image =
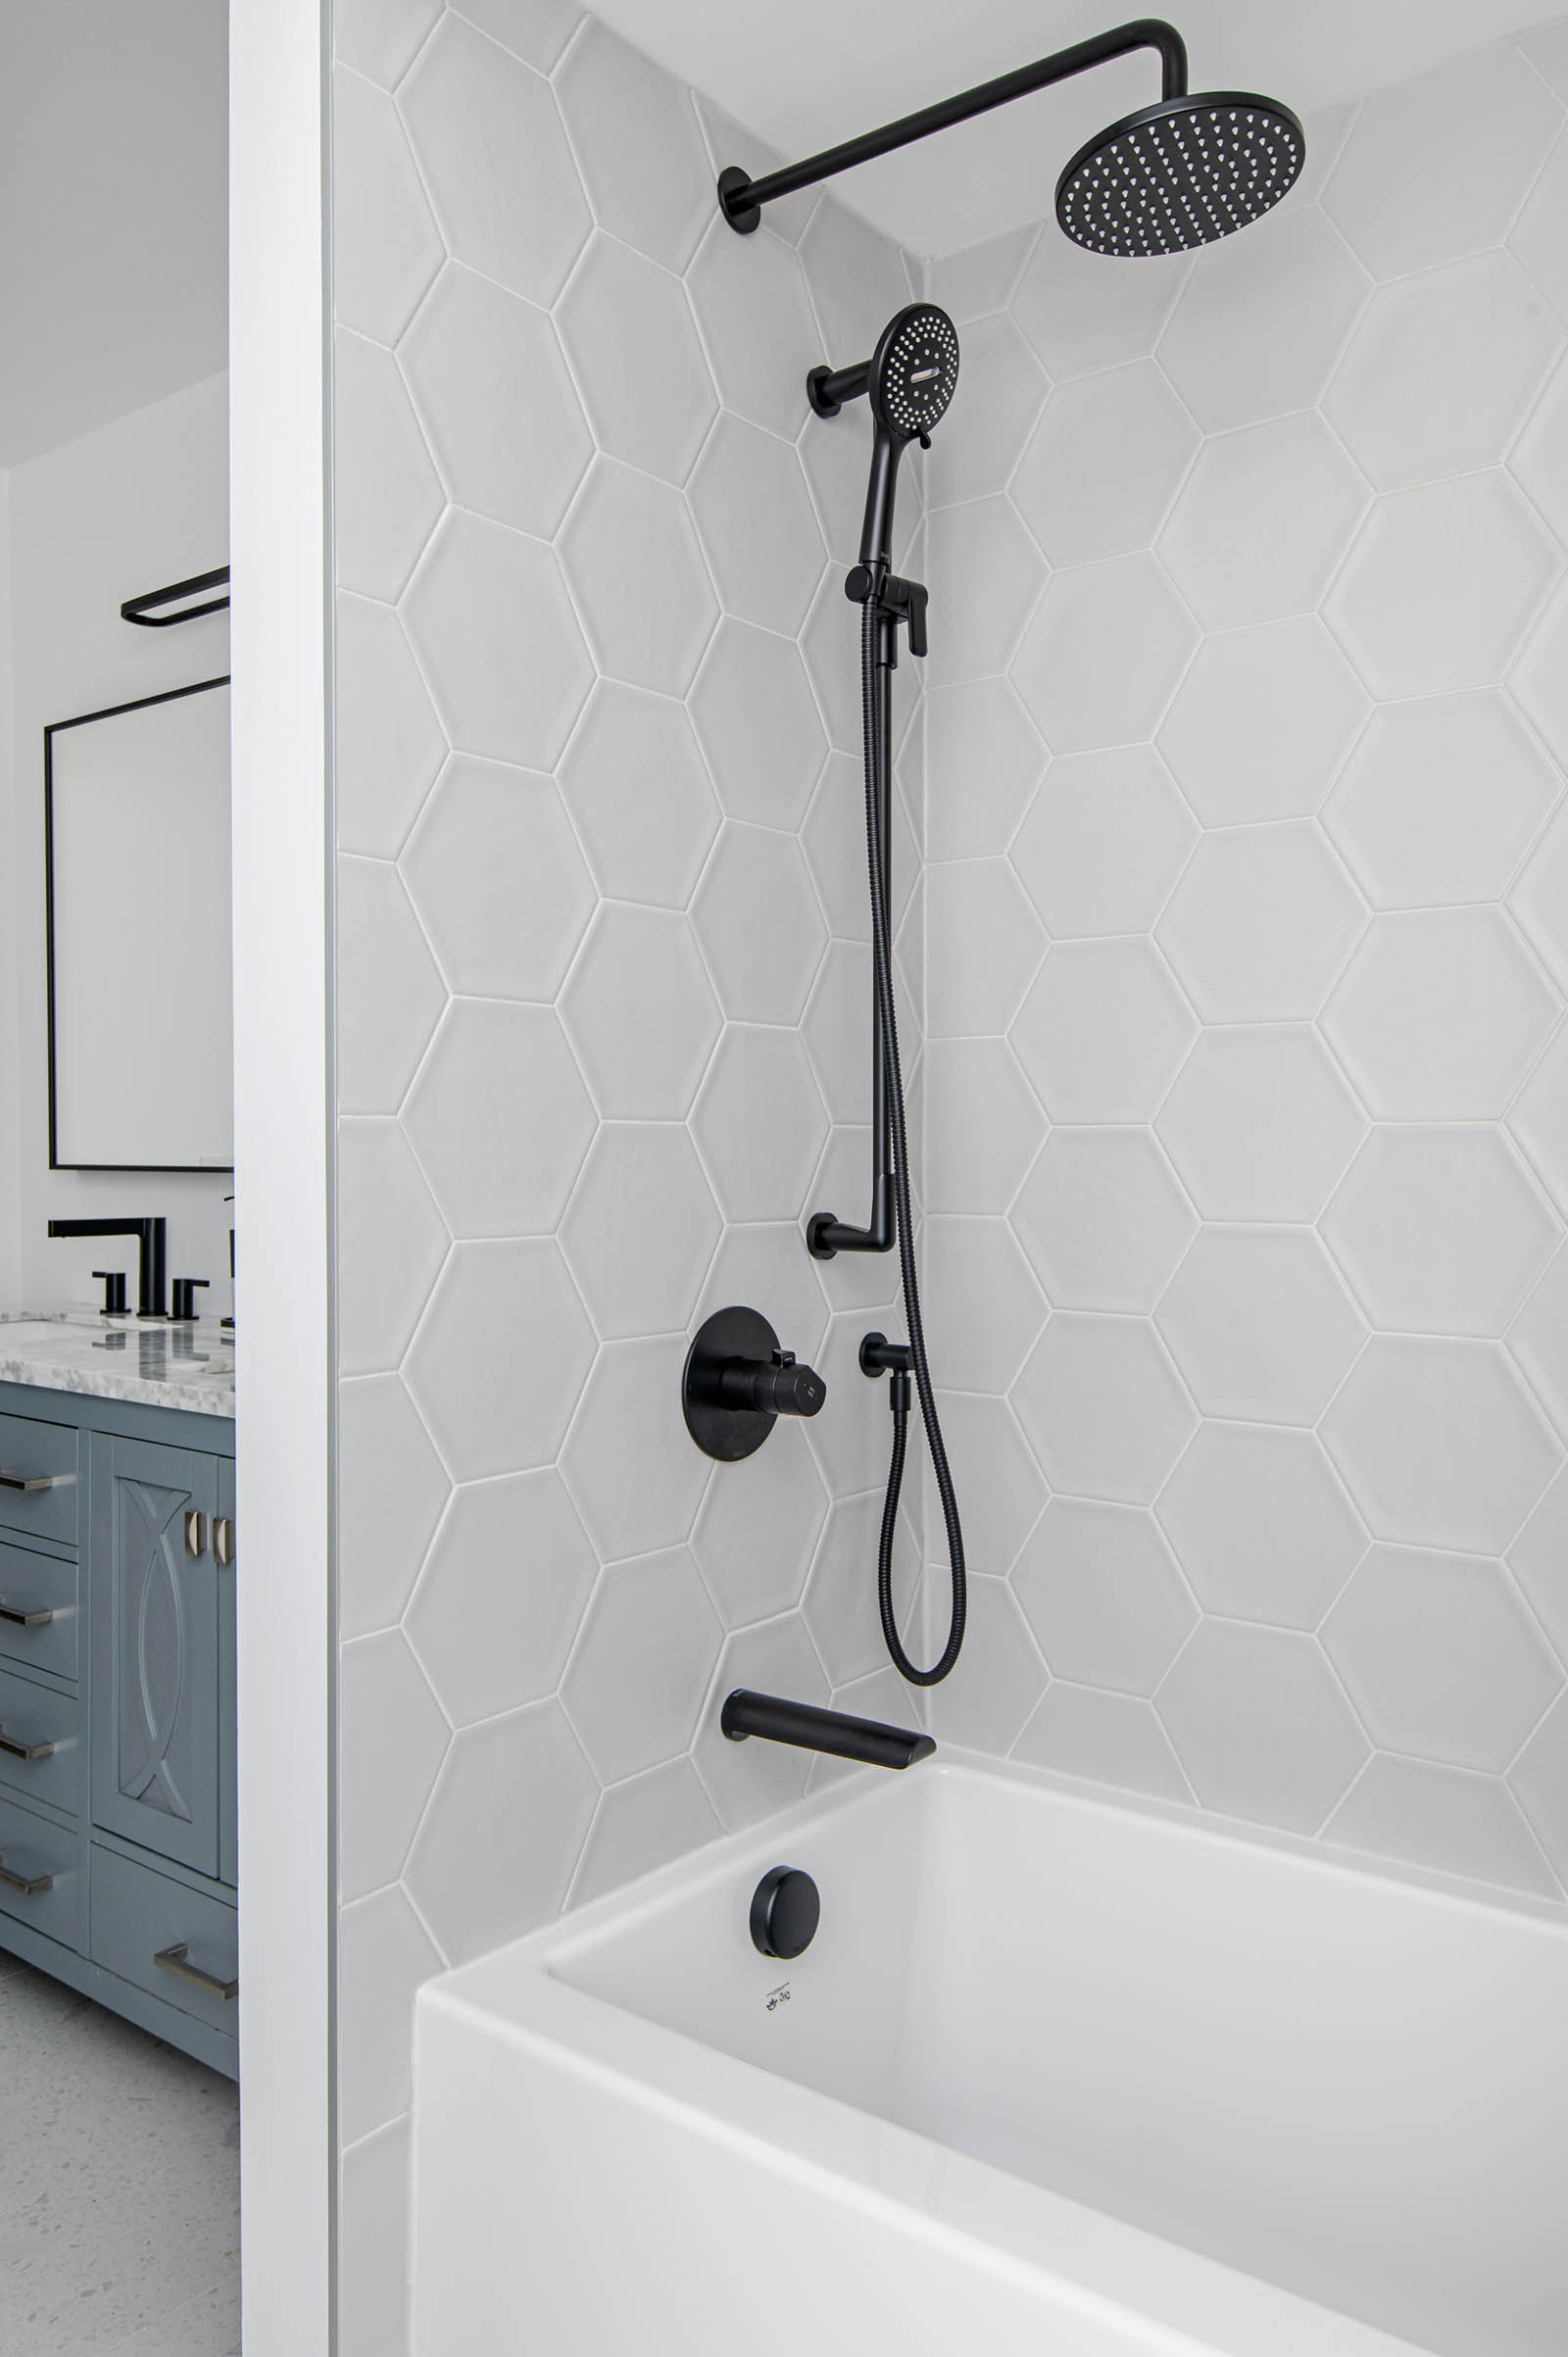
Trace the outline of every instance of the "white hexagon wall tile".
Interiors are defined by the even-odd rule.
[[[1352,751],[1322,811],[1323,823],[1374,909],[1490,901],[1501,896],[1561,792],[1560,775],[1506,695],[1484,690],[1380,706]]]
[[[1199,448],[1200,433],[1157,365],[1141,361],[1055,389],[1010,481],[1011,496],[1053,566],[1079,565],[1148,547],[1157,534]]]
[[[1228,1618],[1306,1629],[1315,1628],[1367,1547],[1366,1532],[1318,1441],[1308,1432],[1209,1420],[1203,1424],[1155,1501],[1155,1511],[1202,1609]]]
[[[1494,251],[1384,286],[1373,296],[1342,361],[1325,404],[1330,418],[1375,488],[1384,491],[1499,464],[1557,352],[1561,334],[1548,307],[1507,256]]]
[[[400,358],[449,499],[495,519],[548,539],[558,527],[594,448],[555,327],[547,314],[454,263],[443,271],[400,349]],[[529,421],[526,434],[512,429],[523,414]]]
[[[1157,1133],[1200,1212],[1208,1220],[1308,1222],[1317,1217],[1367,1126],[1366,1116],[1315,1028],[1305,1025],[1206,1026],[1156,1116]]]
[[[1059,757],[1050,763],[1005,849],[1053,939],[1067,940],[1146,931],[1157,917],[1197,840],[1198,827],[1157,752],[1149,745],[1133,745]],[[949,776],[968,768],[960,737],[948,742],[933,724],[929,744],[932,766],[945,791],[927,802],[927,839],[936,833]],[[986,759],[983,739],[975,752],[982,762]]]
[[[1321,397],[1369,291],[1369,280],[1353,255],[1317,207],[1280,212],[1257,225],[1255,233],[1215,244],[1200,253],[1157,347],[1159,363],[1204,432],[1217,434],[1266,417],[1308,409]]]
[[[965,378],[928,460],[905,467],[897,562],[931,583],[931,657],[896,672],[898,977],[944,1385],[945,1422],[977,1570],[968,1677],[938,1708],[942,1728],[1043,1766],[1541,1896],[1568,1877],[1568,1706],[1550,1700],[1568,1632],[1549,1532],[1568,1396],[1547,1259],[1568,1207],[1560,859],[1550,832],[1568,745],[1560,170],[1563,89],[1534,48],[1498,45],[1315,124],[1308,175],[1274,221],[1203,254],[1118,271],[1041,225],[931,267],[962,321]],[[896,1325],[892,1269],[809,1262],[799,1230],[821,1186],[861,1216],[869,1053],[856,616],[841,595],[864,499],[865,417],[806,415],[804,369],[867,349],[922,270],[829,194],[793,199],[746,241],[713,219],[713,171],[762,150],[566,0],[383,9],[356,0],[335,24],[336,793],[344,905],[338,1306],[344,1399],[344,1883],[394,1958],[343,2081],[355,2160],[396,2140],[406,1999],[419,1976],[801,1794],[805,1760],[716,1732],[728,1684],[918,1709],[888,1688],[868,1585],[888,1417],[854,1361],[867,1324]],[[828,1409],[748,1477],[691,1449],[676,1398],[687,1336],[708,1308],[752,1299],[830,1380]],[[397,1544],[363,1456],[402,1433]],[[390,2172],[366,2163],[356,2192],[380,2240],[398,2235]],[[636,1726],[640,1611],[664,1646]],[[941,1546],[911,1484],[905,1567]],[[344,2317],[373,2296],[345,2266]]]
[[[1298,615],[1205,637],[1159,731],[1159,747],[1199,818],[1209,828],[1310,816],[1318,808],[1370,710],[1368,697],[1331,635],[1315,615]]]
[[[1318,413],[1301,412],[1292,417],[1241,428],[1207,440],[1191,470],[1159,541],[1159,553],[1178,589],[1206,630],[1287,616],[1313,608],[1330,584],[1350,534],[1368,503],[1367,484]]]
[[[1507,476],[1495,468],[1387,494],[1378,501],[1323,611],[1373,693],[1390,700],[1489,684],[1501,679],[1561,568],[1562,555]]]
[[[1009,1218],[1054,1307],[1131,1312],[1152,1311],[1196,1233],[1197,1215],[1152,1134],[1144,1128],[1058,1127],[1048,1139],[1010,1208]]]
[[[1014,1593],[1053,1675],[1084,1686],[1142,1694],[1152,1694],[1169,1669],[1198,1619],[1200,1611],[1156,1524],[1145,1510],[1057,1498],[1052,1498],[1010,1574]]]

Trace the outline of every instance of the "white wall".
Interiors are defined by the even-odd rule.
[[[329,1134],[326,412],[323,220],[325,66],[322,0],[234,0],[230,12],[230,252],[234,611],[233,761],[235,1137],[249,1300],[237,1359],[241,1562],[238,1614],[243,2338],[248,2357],[324,2357],[329,2345],[334,2179],[330,2042],[333,1605],[329,1542]]]
[[[0,1247],[0,1306],[42,1308],[97,1298],[90,1273],[95,1264],[134,1266],[134,1249],[46,1239],[49,1216],[164,1213],[170,1218],[170,1271],[211,1280],[203,1305],[220,1315],[229,1307],[227,1176],[52,1173],[48,1170],[42,755],[44,725],[228,670],[227,615],[222,614],[167,632],[137,629],[120,618],[122,599],[227,562],[227,378],[220,374],[15,468],[11,473],[12,729],[15,856],[6,869],[14,911],[4,928],[16,958],[14,1080],[2,1100],[14,1109],[15,1196],[6,1238],[15,1255],[10,1274]],[[155,907],[124,910],[129,925],[177,928],[189,941],[193,988],[216,936],[207,911]],[[0,1038],[4,1034],[5,981],[0,975]],[[0,1218],[5,1215],[5,1180],[0,1174]]]
[[[967,1654],[932,1703],[936,1732],[1041,1764],[1554,1901],[1568,1881],[1568,820],[1559,815],[1568,752],[1568,24],[1556,25],[1311,124],[1306,181],[1274,219],[1195,259],[1124,266],[1085,258],[1046,227],[933,267],[930,287],[961,319],[965,375],[932,460],[926,1184],[932,1336],[975,1568]]]
[[[13,697],[12,661],[11,475],[0,471],[0,876],[11,881],[0,885],[0,1307],[16,1306],[20,1292],[21,1082],[19,1068],[18,958],[17,927],[12,912],[18,870],[12,747]]]

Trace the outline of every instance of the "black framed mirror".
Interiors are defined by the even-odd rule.
[[[233,1161],[229,744],[229,681],[226,675],[51,724],[44,732],[49,1154],[51,1168],[172,1171],[228,1170]]]

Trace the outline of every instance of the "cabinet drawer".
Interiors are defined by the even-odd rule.
[[[230,2035],[237,2035],[237,1997],[224,1998],[220,1986],[237,1981],[237,1914],[235,1908],[96,1843],[92,1852],[90,1954],[95,1962],[174,2006]],[[190,1977],[205,1975],[214,1987]]]
[[[0,1527],[73,1546],[77,1540],[77,1483],[79,1433],[73,1427],[0,1413]],[[45,1485],[35,1488],[23,1486],[31,1483]]]
[[[0,1657],[74,1680],[77,1673],[78,1566],[75,1559],[47,1556],[0,1540]]]
[[[0,1912],[75,1948],[79,1943],[79,1882],[76,1833],[60,1827],[0,1795]],[[41,1884],[42,1888],[21,1889],[19,1884]]]
[[[0,1786],[25,1801],[40,1801],[74,1814],[81,1807],[83,1751],[79,1739],[77,1700],[14,1673],[0,1669]]]

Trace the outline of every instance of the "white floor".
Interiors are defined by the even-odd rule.
[[[240,2347],[238,2279],[238,2092],[233,2084],[7,1954],[0,1953],[0,2347],[3,2357],[237,2357]]]

